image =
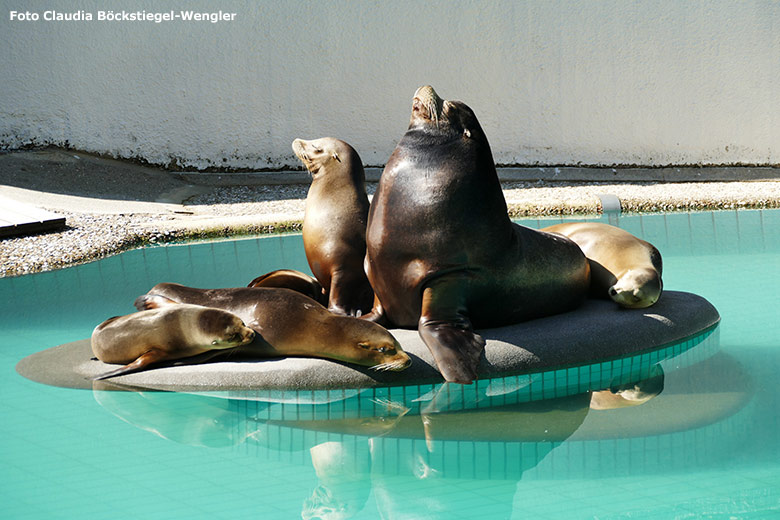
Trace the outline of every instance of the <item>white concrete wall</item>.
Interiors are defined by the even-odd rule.
[[[329,1],[313,0],[222,2],[195,0],[119,2],[115,0],[67,2],[0,0],[0,147],[13,148],[28,144],[68,144],[77,149],[193,168],[298,166],[289,146],[294,137],[337,136],[354,144],[366,164],[383,165],[407,125],[412,94],[419,85],[431,83],[444,98],[463,100],[475,110],[491,142],[498,164],[780,164],[780,1],[594,0]],[[235,22],[25,22],[9,20],[11,9],[43,13],[54,5],[77,4],[77,9],[94,15],[102,9],[235,11]]]

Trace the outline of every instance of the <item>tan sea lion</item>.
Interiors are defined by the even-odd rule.
[[[257,333],[253,342],[236,350],[236,354],[262,358],[296,356],[327,358],[370,367],[376,370],[403,370],[411,364],[411,359],[403,350],[395,338],[385,329],[377,324],[351,317],[332,314],[323,306],[304,295],[286,288],[250,288],[198,289],[170,283],[161,283],[137,299],[135,304],[138,309],[160,308],[184,303],[206,306],[225,310],[238,316]]]
[[[256,335],[254,331],[244,325],[240,318],[226,311],[193,305],[178,306],[149,310],[111,318],[96,326],[91,337],[92,351],[99,360],[106,363],[127,365],[103,374],[94,379],[103,379],[142,370],[157,362],[191,357],[208,351],[229,349],[250,343]]]
[[[485,341],[472,328],[501,326],[571,310],[583,302],[589,286],[589,265],[578,246],[567,238],[515,225],[510,220],[488,141],[473,111],[462,102],[442,100],[429,85],[414,93],[410,125],[385,167],[370,209],[366,236],[367,248],[366,270],[377,299],[368,319],[410,328],[416,327],[446,381],[468,383],[476,378]]]
[[[618,227],[596,222],[580,222],[578,223],[564,223],[546,227],[543,231],[560,234],[567,237],[579,245],[591,265],[591,295],[601,298],[610,298],[623,307],[637,309],[649,307],[658,300],[662,292],[662,259],[659,251],[651,244]]]
[[[292,143],[292,149],[311,174],[313,179],[307,195],[303,227],[303,238],[305,253],[312,272],[328,294],[328,310],[341,315],[358,316],[370,311],[373,300],[373,292],[364,271],[365,245],[365,234],[369,202],[366,194],[364,169],[360,158],[356,151],[346,142],[332,138],[321,138],[309,141],[297,139]]]
[[[290,289],[305,295],[326,306],[328,302],[326,293],[319,281],[308,275],[299,271],[290,269],[279,269],[265,274],[255,278],[248,284],[248,287],[259,287],[282,288]]]

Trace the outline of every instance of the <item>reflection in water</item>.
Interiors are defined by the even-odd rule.
[[[182,444],[214,448],[230,446],[246,441],[238,436],[235,427],[235,412],[229,401],[223,400],[182,395],[180,399],[173,399],[174,394],[163,392],[103,391],[118,389],[111,382],[95,381],[93,394],[96,401],[104,408],[122,420],[141,429],[155,434],[162,438]]]
[[[303,503],[302,518],[307,519],[321,518],[331,520],[351,518],[365,506],[371,491],[371,486],[366,484],[371,478],[371,460],[369,451],[365,440],[352,439],[345,441],[327,441],[312,447],[310,451],[313,466],[320,483]]]
[[[664,374],[659,364],[651,368],[649,377],[641,381],[615,385],[600,391],[593,392],[591,398],[589,409],[598,410],[605,410],[642,405],[662,392],[664,383]]]
[[[510,394],[524,391],[525,383],[501,381],[483,385],[482,393],[466,392],[458,385],[441,384],[429,391],[380,397],[373,390],[344,392],[342,400],[302,391],[296,404],[291,392],[265,395],[264,400],[153,392],[95,392],[95,399],[106,409],[128,423],[175,442],[205,447],[244,446],[242,451],[277,460],[284,457],[313,468],[319,483],[308,497],[301,496],[303,518],[349,519],[365,508],[372,493],[382,518],[449,518],[457,509],[458,497],[452,482],[471,482],[469,489],[481,489],[476,483],[488,480],[494,517],[509,517],[519,479],[569,478],[573,467],[586,474],[594,466],[614,465],[615,474],[664,472],[670,467],[667,460],[649,460],[653,443],[659,444],[663,453],[683,450],[687,455],[684,464],[696,464],[698,451],[716,448],[726,456],[739,446],[738,428],[718,427],[750,401],[749,379],[733,359],[720,353],[686,366],[678,358],[669,362],[665,372],[657,363],[643,370],[643,379],[626,383],[624,378],[590,391],[550,399],[514,402]],[[567,463],[558,465],[554,456],[562,445],[568,446],[560,453]],[[643,457],[632,457],[640,440]],[[697,427],[694,438],[687,434]]]

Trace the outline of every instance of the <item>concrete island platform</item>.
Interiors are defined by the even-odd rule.
[[[705,298],[685,292],[666,291],[655,305],[647,309],[632,310],[620,308],[609,300],[589,300],[577,310],[501,328],[479,330],[488,343],[479,370],[480,381],[509,376],[605,364],[578,376],[579,383],[568,390],[576,393],[611,384],[613,360],[635,356],[636,370],[620,370],[628,379],[625,383],[640,379],[653,364],[694,346],[714,331],[721,319],[717,311]],[[400,372],[378,372],[368,368],[321,359],[306,358],[246,359],[159,368],[99,381],[91,379],[116,367],[93,359],[89,339],[58,346],[29,356],[18,363],[17,372],[31,380],[60,387],[191,392],[233,392],[283,389],[289,392],[439,384],[442,379],[427,348],[414,330],[392,329],[393,334],[414,360],[410,368]]]

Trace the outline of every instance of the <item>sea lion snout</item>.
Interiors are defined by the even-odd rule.
[[[234,324],[234,328],[227,329],[226,334],[228,337],[226,338],[227,342],[235,344],[238,346],[242,346],[250,343],[254,340],[256,333],[252,328],[246,326],[243,321],[236,317],[237,322]]]
[[[409,367],[412,363],[412,359],[405,351],[401,350],[399,344],[396,355],[392,360],[388,362],[390,366],[388,369],[392,371],[400,371],[404,370]]]
[[[303,162],[308,171],[312,162],[310,156],[306,152],[306,146],[307,142],[300,138],[296,138],[292,143],[292,149],[295,155]]]
[[[253,341],[255,337],[256,334],[254,330],[248,327],[244,327],[244,330],[242,336],[242,340],[241,345],[244,345],[249,343]]]
[[[428,101],[433,100],[441,100],[433,87],[429,85],[425,85],[418,88],[415,92],[413,99],[418,99],[427,103]]]
[[[313,175],[317,174],[328,162],[332,161],[341,162],[341,156],[339,155],[340,141],[335,139],[326,137],[312,140],[307,140],[296,138],[292,144],[292,149],[295,154],[301,161],[309,172]]]
[[[624,307],[629,308],[639,309],[648,307],[654,304],[657,300],[659,296],[658,291],[653,294],[640,288],[636,288],[631,290],[624,290],[616,289],[616,285],[609,289],[609,294],[612,300]]]
[[[390,371],[402,371],[409,367],[412,363],[412,359],[405,351],[401,350],[400,344],[394,351],[395,353],[384,362],[370,367],[375,370]]]
[[[613,286],[609,288],[609,294],[612,300],[625,307],[634,308],[640,300],[637,289],[631,290],[623,290],[616,287],[618,286]]]
[[[662,291],[662,282],[657,272],[651,269],[632,269],[623,274],[615,284],[609,288],[609,295],[612,300],[624,307],[638,309],[650,307],[659,299]]]
[[[374,370],[385,371],[401,371],[409,367],[412,363],[411,357],[403,350],[399,342],[381,326],[368,322],[362,322],[367,325],[362,325],[369,333],[365,338],[357,343],[357,349],[347,355],[350,361],[367,366]]]
[[[246,345],[250,343],[254,340],[256,334],[254,330],[244,325],[242,321],[239,323],[235,323],[233,327],[228,327],[221,338],[217,338],[212,341],[211,344],[214,348],[229,348]]]
[[[437,123],[441,115],[444,106],[444,102],[430,85],[419,87],[414,95],[412,107],[414,115],[428,119]]]

